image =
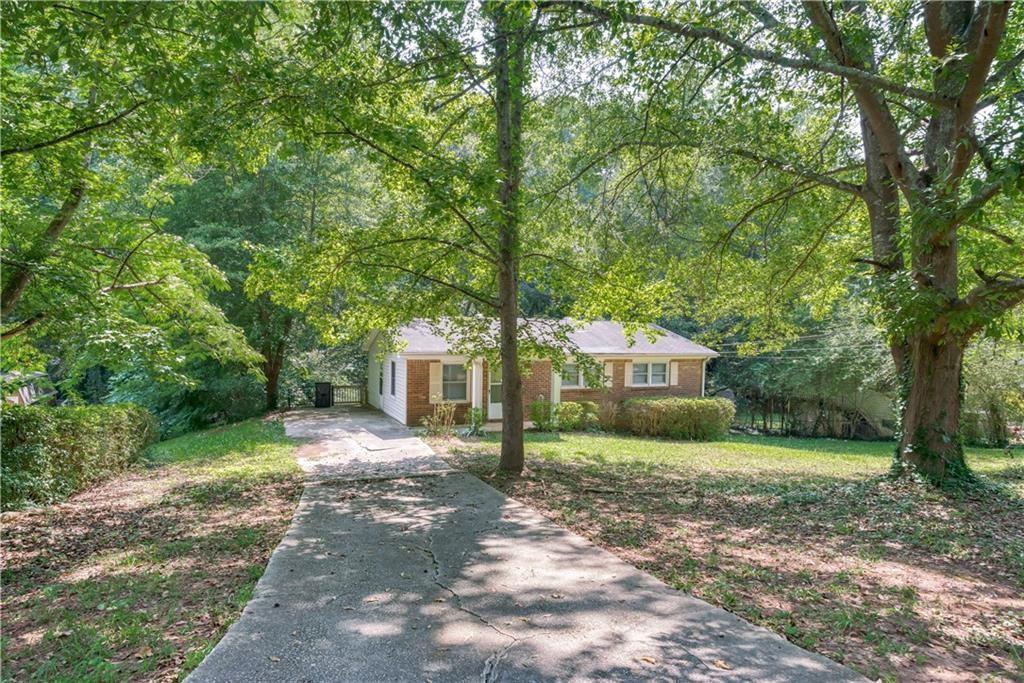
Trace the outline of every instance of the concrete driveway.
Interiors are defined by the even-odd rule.
[[[287,433],[313,440],[300,457],[310,479],[288,533],[274,553],[249,605],[217,646],[188,679],[194,683],[220,681],[463,681],[662,680],[833,681],[862,680],[854,672],[668,586],[547,520],[466,473],[452,471],[423,442],[382,414],[365,411],[300,411],[287,419]]]

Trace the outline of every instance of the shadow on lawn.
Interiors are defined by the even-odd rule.
[[[916,669],[941,675],[969,671],[982,676],[1011,669],[1020,656],[1019,637],[1013,636],[1013,613],[1024,617],[1019,598],[1024,581],[1024,500],[1008,489],[993,486],[952,495],[921,485],[877,476],[853,482],[846,478],[779,472],[756,472],[757,480],[731,472],[712,474],[636,465],[533,460],[524,478],[495,475],[493,455],[455,454],[462,465],[512,496],[530,502],[551,517],[606,546],[682,590],[691,591],[820,652],[854,663],[871,677],[901,665],[901,676],[915,670],[910,651],[925,651],[928,656]],[[952,621],[960,635],[942,634]],[[997,656],[1005,669],[993,664],[983,653]],[[919,599],[932,603],[915,610]]]
[[[160,459],[78,494],[64,504],[4,515],[4,667],[15,679],[34,675],[45,679],[104,680],[177,671],[188,659],[188,651],[201,648],[237,615],[287,523],[302,485],[299,476],[275,470],[239,472],[218,478],[212,471],[177,466],[183,463],[215,466],[219,461],[239,458],[239,447],[258,454],[259,448],[283,444],[279,426],[255,424],[234,426],[220,435],[203,434],[205,448],[197,448],[195,435],[179,457]]]

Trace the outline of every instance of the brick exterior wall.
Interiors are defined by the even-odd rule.
[[[434,406],[429,400],[429,390],[430,380],[429,373],[430,361],[421,359],[407,359],[407,405],[406,416],[407,424],[411,426],[419,426],[423,417],[433,414]],[[468,412],[471,406],[469,400],[465,402],[456,404],[456,411],[455,418],[457,424],[465,424],[468,420]]]
[[[595,389],[579,389],[562,387],[560,397],[560,401],[578,401],[583,400],[599,402],[606,401],[620,402],[629,398],[659,396],[700,397],[702,388],[701,369],[702,363],[701,359],[671,359],[670,363],[677,366],[678,377],[677,384],[664,387],[630,387],[625,385],[625,376],[626,360],[607,361],[613,364],[612,382],[610,387]],[[671,369],[669,369],[669,378],[671,378]]]
[[[560,401],[588,400],[597,402],[610,401],[619,402],[633,397],[668,396],[699,397],[701,393],[701,359],[671,359],[671,363],[677,365],[678,384],[666,387],[625,387],[625,360],[608,361],[613,364],[613,379],[611,387],[599,389],[581,389],[561,388]],[[429,373],[430,359],[407,359],[407,425],[419,426],[423,417],[432,414],[434,407],[429,401]],[[528,420],[530,403],[541,398],[551,401],[552,393],[551,363],[547,360],[532,362],[530,373],[522,375],[524,415]],[[471,402],[456,404],[456,422],[461,425],[467,422]],[[487,363],[483,363],[483,407],[486,416],[489,387],[489,375]]]

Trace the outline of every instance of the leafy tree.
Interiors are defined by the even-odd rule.
[[[272,80],[272,88],[284,87],[273,121],[330,148],[356,148],[375,164],[374,190],[363,192],[370,216],[324,227],[291,255],[257,256],[251,291],[307,312],[313,324],[328,338],[354,337],[375,329],[388,331],[415,317],[456,320],[453,336],[475,355],[498,348],[503,372],[503,431],[501,468],[518,472],[523,465],[520,363],[525,356],[547,355],[564,361],[565,330],[536,330],[519,323],[524,283],[568,295],[591,284],[569,257],[557,257],[560,247],[571,242],[564,225],[540,218],[542,188],[531,186],[526,172],[530,134],[546,128],[539,109],[528,109],[532,70],[543,36],[562,29],[555,21],[540,30],[541,17],[529,3],[486,3],[478,5],[439,3],[410,6],[361,8],[336,17],[324,6],[316,6],[312,25],[329,26],[284,47],[290,57]],[[345,83],[345,88],[328,88],[327,83]]]
[[[218,102],[213,94],[231,86],[234,57],[251,54],[265,7],[248,4],[191,6],[164,3],[7,3],[4,8],[3,43],[3,230],[2,253],[4,268],[1,309],[6,365],[38,362],[40,345],[59,348],[73,380],[77,371],[100,364],[122,369],[143,362],[157,376],[186,380],[177,370],[199,356],[251,362],[251,352],[242,336],[207,299],[208,292],[227,284],[199,251],[163,232],[155,210],[191,151],[212,148],[219,128],[210,115]]]
[[[608,26],[632,79],[642,82],[645,95],[638,117],[619,124],[623,139],[646,166],[674,150],[694,165],[698,182],[738,176],[748,178],[746,198],[725,200],[734,217],[727,225],[706,225],[694,238],[705,258],[726,252],[744,228],[761,231],[762,239],[731,254],[733,263],[790,262],[788,275],[771,266],[735,301],[758,313],[783,306],[796,277],[809,284],[826,281],[806,274],[832,274],[823,292],[836,291],[855,272],[870,278],[903,388],[901,404],[902,432],[897,459],[939,482],[967,475],[959,436],[963,351],[976,336],[1020,333],[1010,312],[1024,300],[1024,227],[1019,199],[1024,138],[1020,113],[1023,19],[1005,2],[906,3],[886,5],[808,1],[800,14],[758,2],[729,5],[658,3],[635,12],[632,7],[571,0],[540,2],[545,10]],[[787,214],[796,196],[818,196],[824,220]],[[864,245],[857,270],[838,271],[846,261],[818,254],[841,254],[844,238],[848,246]],[[712,294],[720,279],[704,277]],[[745,283],[727,278],[733,293]]]
[[[260,252],[267,259],[306,240],[316,233],[318,226],[344,220],[350,208],[337,202],[339,197],[352,198],[346,192],[350,185],[349,178],[359,177],[359,166],[351,157],[347,160],[283,146],[276,151],[259,171],[251,173],[239,168],[211,169],[195,182],[176,192],[174,205],[167,213],[167,231],[182,237],[205,253],[227,278],[230,288],[213,299],[231,322],[245,330],[249,342],[262,356],[261,368],[265,383],[265,408],[271,410],[278,408],[280,377],[302,321],[295,311],[274,303],[266,292],[252,298],[246,293],[245,286],[254,252]]]

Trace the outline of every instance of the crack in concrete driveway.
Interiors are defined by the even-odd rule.
[[[309,479],[292,524],[273,556],[242,616],[189,678],[193,683],[221,681],[471,681],[652,680],[843,681],[862,680],[856,673],[711,605],[673,589],[493,489],[467,473],[453,471],[427,445],[381,413],[359,410],[298,411],[285,419],[288,434],[311,440],[299,456]]]

